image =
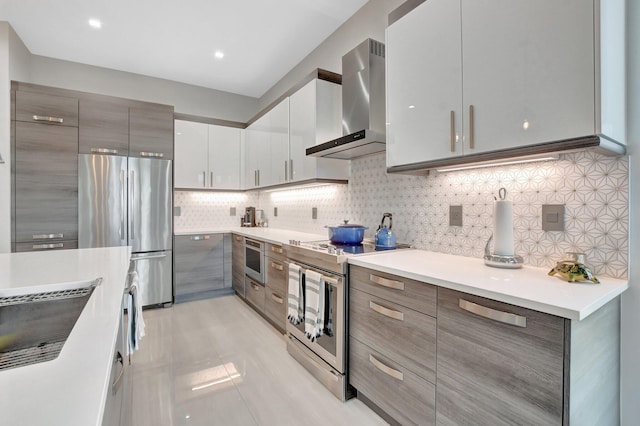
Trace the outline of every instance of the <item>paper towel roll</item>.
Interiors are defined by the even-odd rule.
[[[494,206],[494,221],[493,225],[494,254],[506,256],[514,256],[514,248],[512,202],[505,200],[496,200]]]

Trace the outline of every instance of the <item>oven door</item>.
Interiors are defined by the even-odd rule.
[[[264,258],[264,243],[246,238],[245,239],[245,274],[261,284],[264,284],[265,280],[264,277],[265,273]]]
[[[343,375],[345,371],[344,349],[345,345],[345,310],[344,278],[343,277],[301,265],[304,270],[311,269],[322,274],[325,280],[325,289],[324,293],[325,307],[325,326],[323,331],[323,335],[319,337],[313,342],[305,336],[304,326],[304,322],[295,325],[287,321],[286,328],[287,332],[320,357],[332,367]],[[306,288],[303,278],[303,289]]]

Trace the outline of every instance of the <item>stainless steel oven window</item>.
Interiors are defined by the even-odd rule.
[[[265,267],[264,266],[264,243],[249,239],[245,239],[245,273],[250,277],[262,284],[264,284]]]

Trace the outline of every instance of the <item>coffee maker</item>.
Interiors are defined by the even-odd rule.
[[[247,207],[246,206],[244,215],[241,219],[241,226],[244,227],[256,227],[256,211],[255,207]]]

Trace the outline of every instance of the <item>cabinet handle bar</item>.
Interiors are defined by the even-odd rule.
[[[141,157],[149,157],[160,158],[164,157],[164,153],[158,152],[145,152],[144,151],[140,152],[140,154]]]
[[[118,150],[117,149],[99,148],[91,148],[91,153],[102,154],[118,154]]]
[[[284,270],[284,269],[283,265],[273,262],[271,262],[272,269],[273,268],[277,270],[282,271]]]
[[[470,149],[474,149],[474,107],[473,105],[469,105],[469,147]]]
[[[273,300],[279,304],[283,304],[283,298],[280,297],[275,294],[272,293],[271,296]]]
[[[64,243],[55,243],[53,244],[33,244],[32,247],[34,249],[49,249],[64,248]]]
[[[404,317],[403,312],[398,311],[387,308],[380,305],[370,300],[370,309],[378,313],[387,317],[401,321],[404,321]]]
[[[450,150],[451,152],[455,152],[455,113],[452,109],[450,112]]]
[[[64,119],[59,117],[45,116],[37,115],[33,115],[33,120],[38,121],[44,121],[56,123],[63,123]]]
[[[404,290],[405,286],[404,282],[393,280],[387,279],[370,273],[370,281],[376,284],[389,288],[399,290]]]
[[[369,360],[373,366],[382,372],[398,380],[403,381],[403,373],[397,370],[391,368],[385,365],[374,357],[372,354],[369,354]]]
[[[283,253],[283,249],[279,247],[276,247],[272,246],[271,249],[274,252],[281,254]]]
[[[64,238],[64,234],[63,233],[59,233],[55,234],[51,233],[53,234],[36,234],[32,235],[33,240],[42,239],[60,239]]]
[[[526,317],[513,314],[497,310],[474,303],[463,299],[459,299],[459,307],[471,313],[488,319],[519,327],[526,328]]]

